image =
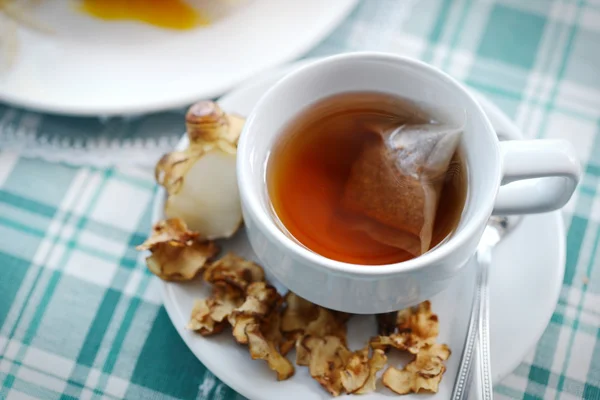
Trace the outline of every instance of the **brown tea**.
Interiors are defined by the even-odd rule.
[[[268,160],[267,185],[274,212],[287,230],[295,239],[314,252],[331,259],[355,264],[378,265],[405,261],[419,255],[438,244],[454,231],[459,222],[467,195],[467,170],[461,153],[455,143],[440,171],[427,175],[427,155],[443,153],[447,140],[426,140],[420,145],[433,147],[419,160],[409,148],[416,138],[410,137],[390,148],[400,127],[409,126],[426,127],[437,122],[415,105],[407,101],[387,94],[362,92],[337,95],[319,101],[301,113],[284,129]],[[428,214],[434,216],[426,230]],[[402,161],[405,175],[397,170]],[[415,170],[406,172],[406,163]],[[431,213],[423,212],[428,207],[434,207]]]

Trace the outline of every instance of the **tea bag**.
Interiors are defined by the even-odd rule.
[[[386,129],[372,124],[369,128],[378,138],[365,146],[352,167],[342,198],[342,206],[356,216],[354,227],[365,232],[372,238],[380,242],[406,251],[415,257],[429,250],[432,240],[433,228],[441,191],[447,178],[456,171],[452,170],[451,161],[458,147],[463,129],[433,122],[403,123],[391,128],[388,121]]]

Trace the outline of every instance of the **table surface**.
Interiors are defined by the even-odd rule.
[[[155,187],[150,172],[130,167],[99,168],[75,167],[19,157],[16,153],[2,152],[0,162],[0,398],[15,399],[124,398],[233,399],[242,397],[220,382],[190,353],[175,331],[161,303],[158,280],[146,271],[143,258],[134,250],[150,229],[151,200]],[[514,372],[495,388],[497,399],[600,399],[600,270],[597,249],[600,238],[600,198],[597,194],[600,171],[600,1],[488,0],[364,0],[348,19],[306,57],[321,56],[345,51],[376,50],[412,55],[440,67],[497,103],[529,137],[571,139],[585,167],[582,184],[564,211],[568,246],[566,271],[559,303],[541,341]],[[19,111],[0,105],[0,131],[18,123]]]

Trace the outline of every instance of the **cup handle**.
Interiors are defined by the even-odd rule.
[[[503,169],[503,179],[495,201],[493,215],[527,214],[548,212],[559,209],[569,201],[580,179],[581,167],[571,143],[565,140],[557,139],[543,139],[539,140],[513,140],[500,142],[500,147]]]

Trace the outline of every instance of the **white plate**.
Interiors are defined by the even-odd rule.
[[[209,27],[186,31],[171,31],[136,22],[109,22],[93,18],[77,11],[76,2],[48,0],[32,11],[34,17],[52,30],[54,34],[43,34],[23,28],[19,29],[19,52],[15,63],[6,71],[0,71],[0,101],[43,111],[79,115],[135,114],[182,106],[203,98],[209,98],[219,95],[250,76],[300,56],[324,38],[352,9],[358,0],[304,0],[298,1],[254,0]]]
[[[563,277],[565,261],[565,234],[560,212],[529,216],[497,248],[491,273],[491,334],[493,379],[497,382],[508,374],[519,364],[540,338],[556,306]],[[238,392],[251,399],[293,399],[304,400],[330,398],[309,376],[306,368],[298,366],[294,377],[284,382],[277,382],[274,375],[263,362],[251,360],[245,347],[237,345],[227,333],[208,339],[184,329],[189,317],[194,299],[208,295],[208,287],[199,281],[187,284],[164,283],[164,305],[179,334],[198,359],[220,379]],[[435,399],[449,399],[466,331],[470,302],[474,287],[474,266],[472,262],[447,290],[432,299],[433,308],[440,318],[440,341],[449,344],[454,354],[447,363],[448,368]],[[226,110],[247,115],[260,96],[280,77],[298,64],[267,74],[252,83],[242,86],[223,98],[220,103]],[[350,344],[354,348],[362,347],[366,339],[375,333],[374,318],[361,316],[351,319],[348,330]],[[498,108],[482,97],[481,103],[498,131],[510,138],[521,138],[519,131]],[[243,231],[232,239],[223,242],[224,251],[233,251],[245,257],[257,260]],[[379,383],[377,392],[359,397],[366,400],[386,398],[393,394]],[[154,221],[162,218],[164,193],[161,189],[155,200]],[[422,396],[405,396],[404,399],[422,399]]]

